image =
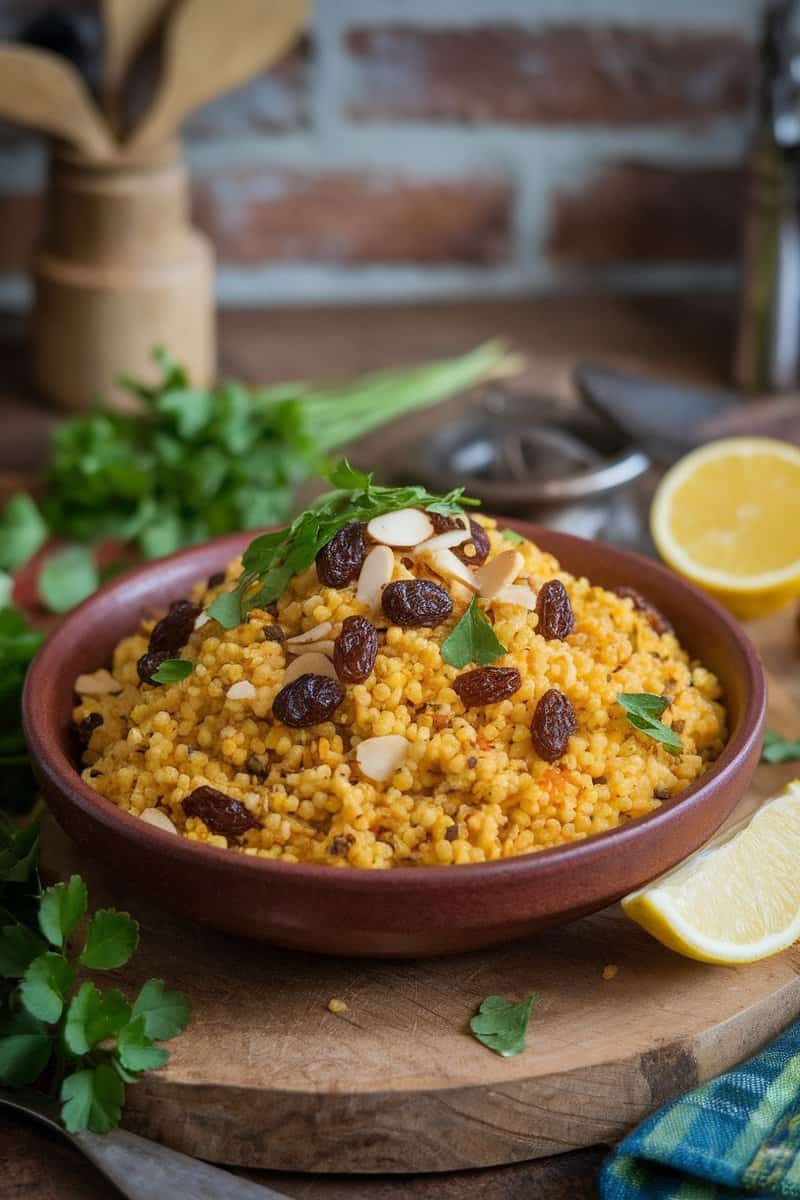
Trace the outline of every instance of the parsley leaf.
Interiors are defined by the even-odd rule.
[[[441,646],[441,655],[444,661],[455,667],[460,668],[472,662],[482,666],[487,665],[508,652],[498,639],[491,625],[479,608],[477,597],[473,597],[467,609],[451,633]]]
[[[508,542],[516,545],[524,543],[526,539],[514,530],[510,528],[504,528],[501,532],[501,537]]]
[[[353,469],[345,458],[331,468],[326,477],[332,482],[349,484],[324,495],[294,520],[288,529],[262,535],[253,541],[243,555],[243,572],[235,592],[221,594],[208,608],[209,615],[228,629],[238,624],[251,609],[265,607],[278,599],[292,576],[300,573],[312,565],[318,552],[345,525],[352,521],[367,522],[376,516],[408,507],[422,508],[446,515],[462,512],[463,506],[478,504],[477,500],[464,497],[461,487],[441,496],[433,495],[421,486],[385,487],[373,484],[371,477]]]
[[[65,958],[60,954],[48,951],[32,961],[26,971],[20,986],[20,997],[27,1012],[37,1019],[50,1024],[57,1022],[62,1015],[64,998],[74,982],[74,971]]]
[[[190,1013],[188,1001],[181,993],[166,991],[162,980],[154,979],[144,984],[133,1006],[133,1014],[144,1017],[144,1030],[148,1037],[160,1040],[167,1040],[173,1038],[183,1030],[188,1022]]]
[[[683,753],[683,745],[680,736],[658,719],[669,705],[670,701],[662,696],[646,693],[618,693],[617,701],[626,713],[629,724],[635,729],[663,745],[668,752],[677,755]]]
[[[97,969],[112,969],[124,965],[132,957],[138,942],[138,923],[126,913],[104,908],[95,913],[88,927],[85,945],[79,959],[82,965]]]
[[[9,500],[0,516],[0,567],[7,570],[13,570],[23,565],[42,547],[48,536],[48,527],[32,497],[26,493],[17,493]]]
[[[9,1087],[24,1087],[33,1084],[48,1064],[53,1048],[50,1032],[37,1020],[25,1011],[20,1010],[0,1019],[0,1084]]]
[[[117,1041],[117,1050],[120,1062],[129,1071],[141,1071],[157,1069],[164,1065],[169,1058],[169,1051],[161,1047],[155,1046],[152,1039],[145,1032],[146,1020],[144,1015],[137,1015],[120,1031]]]
[[[788,740],[775,730],[766,728],[765,732],[761,758],[762,761],[773,764],[791,762],[800,760],[800,741],[792,741]]]
[[[191,661],[180,659],[166,659],[151,676],[154,681],[163,684],[177,683],[185,679],[193,672],[195,664]]]
[[[70,1051],[78,1057],[89,1052],[93,1046],[107,1038],[117,1037],[131,1019],[131,1007],[118,990],[112,990],[103,996],[92,982],[84,982],[69,1004],[64,1027],[64,1040]]]
[[[86,547],[75,545],[63,548],[48,557],[39,575],[38,590],[42,600],[51,611],[57,613],[67,612],[96,591],[99,585],[99,575],[92,551]]]
[[[59,883],[47,889],[41,899],[39,909],[39,925],[43,933],[51,944],[61,947],[86,911],[87,905],[87,892],[85,883],[79,876],[73,875],[68,882]]]
[[[65,1078],[61,1086],[62,1118],[68,1131],[72,1133],[80,1132],[88,1129],[101,1134],[106,1133],[118,1125],[125,1098],[125,1086],[115,1071],[107,1063],[101,1063],[95,1067],[75,1072]]]
[[[501,1056],[508,1057],[521,1053],[525,1048],[525,1040],[531,1013],[538,996],[532,992],[527,999],[515,1004],[497,996],[489,996],[482,1001],[478,1013],[470,1020],[470,1028],[477,1040]]]

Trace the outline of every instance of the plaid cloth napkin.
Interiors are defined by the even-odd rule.
[[[800,1197],[800,1022],[796,1023],[756,1057],[668,1105],[639,1126],[615,1151],[602,1167],[599,1183],[600,1200],[752,1200],[756,1198]]]

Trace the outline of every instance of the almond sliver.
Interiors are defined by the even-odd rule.
[[[331,658],[334,651],[334,641],[331,639],[324,639],[317,642],[304,644],[295,648],[291,647],[287,647],[291,654],[296,654],[316,653]]]
[[[406,508],[375,517],[367,523],[367,534],[375,541],[388,546],[403,548],[413,547],[430,538],[434,532],[434,527],[429,517],[422,510],[414,508]]]
[[[373,781],[383,782],[391,778],[402,765],[407,755],[409,744],[406,738],[401,735],[385,735],[367,739],[359,744],[356,750],[356,759],[363,774]]]
[[[447,579],[456,579],[463,583],[473,592],[478,592],[477,574],[470,570],[450,549],[439,549],[425,555],[425,561],[435,573]]]
[[[394,556],[392,551],[387,545],[377,545],[367,555],[359,576],[356,593],[356,599],[374,611],[378,608],[384,587],[391,581],[394,571]]]
[[[177,834],[177,828],[171,819],[164,813],[160,810],[155,808],[149,808],[142,811],[139,818],[146,823],[165,832]]]
[[[255,687],[251,682],[246,680],[242,680],[235,683],[229,688],[226,694],[227,699],[233,700],[254,699],[257,693]]]
[[[529,587],[522,585],[510,585],[499,590],[492,599],[498,602],[521,607],[531,611],[536,611],[537,596]]]
[[[477,583],[477,589],[482,598],[491,599],[514,581],[524,566],[524,560],[521,554],[515,550],[507,550],[489,560],[474,573]]]
[[[425,557],[429,553],[445,549],[450,549],[461,544],[471,537],[470,531],[465,529],[448,531],[432,537],[413,548],[412,555]]]
[[[321,675],[336,678],[336,673],[330,658],[321,653],[315,651],[304,653],[292,661],[286,669],[283,679],[284,686],[305,674]]]
[[[325,638],[331,633],[333,626],[330,621],[326,621],[286,640],[287,647],[291,647],[319,641]]]

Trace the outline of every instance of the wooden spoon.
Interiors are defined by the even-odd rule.
[[[102,89],[107,110],[114,116],[118,115],[121,93],[132,64],[157,27],[172,0],[103,0],[103,21],[105,46]]]
[[[136,150],[156,145],[169,138],[188,114],[213,97],[239,85],[281,57],[303,29],[307,21],[308,0],[225,0],[184,0],[167,27],[164,74],[161,87],[153,104],[130,139],[129,148]]]
[[[62,58],[42,49],[13,45],[0,45],[0,116],[62,137],[91,157],[101,158],[113,154],[114,144],[110,132],[76,70]]]

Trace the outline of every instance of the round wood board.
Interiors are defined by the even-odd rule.
[[[130,1089],[124,1123],[133,1130],[199,1157],[225,1163],[295,1171],[357,1173],[446,1171],[520,1161],[618,1139],[657,1106],[751,1055],[800,1012],[800,944],[776,958],[738,968],[709,966],[684,959],[660,946],[613,908],[522,943],[454,958],[409,962],[329,959],[274,949],[221,935],[160,911],[113,876],[113,868],[84,861],[52,822],[46,830],[42,865],[47,876],[80,871],[89,881],[92,908],[111,903],[132,910],[143,928],[140,949],[116,981],[128,993],[147,977],[159,977],[191,997],[194,1019],[175,1045],[169,1065]],[[787,613],[750,626],[770,674],[770,724],[797,737],[800,687],[791,614]],[[482,1046],[469,1034],[468,1021],[487,994],[520,1000],[534,990],[538,994],[524,1054],[505,1060]],[[737,820],[796,773],[796,766],[760,767],[749,794],[732,820]],[[347,1012],[335,1016],[326,1006],[332,997],[346,1001]],[[617,965],[616,977],[604,981],[603,967]]]

